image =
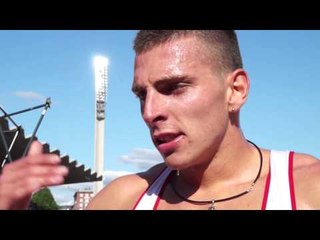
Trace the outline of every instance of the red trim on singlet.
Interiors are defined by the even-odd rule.
[[[135,209],[141,200],[142,198],[146,193],[152,185],[156,180],[157,179],[158,179],[163,172],[164,172],[167,167],[163,167],[165,168],[160,172],[156,178],[154,178],[153,182],[150,184],[149,185],[147,189],[142,193],[136,202],[133,208],[133,210]]]
[[[169,182],[169,179],[170,181],[172,174],[176,171],[171,171],[167,177],[159,192],[157,199],[153,208],[153,210],[157,210],[161,197],[166,187]]]
[[[269,172],[266,180],[264,194],[262,203],[261,210],[266,210],[266,208],[268,197],[269,190],[270,186],[271,174],[271,168],[270,166],[271,162],[270,160],[269,167]]]
[[[296,202],[294,186],[293,173],[293,159],[294,153],[292,150],[289,154],[289,167],[288,171],[289,177],[290,195],[291,200],[292,210],[296,210]]]

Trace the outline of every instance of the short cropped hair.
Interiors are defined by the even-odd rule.
[[[152,49],[154,47],[166,42],[183,37],[189,36],[193,36],[197,37],[202,40],[209,51],[210,55],[214,61],[219,63],[222,70],[228,71],[232,71],[239,68],[243,68],[243,65],[241,55],[237,38],[235,31],[231,30],[142,30],[138,32],[134,41],[134,50],[137,55]]]

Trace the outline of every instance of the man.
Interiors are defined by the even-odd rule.
[[[320,189],[318,183],[320,179],[320,162],[312,156],[290,152],[280,152],[261,149],[252,142],[247,141],[240,127],[239,113],[247,98],[250,84],[247,74],[242,68],[242,62],[236,36],[234,31],[189,31],[140,31],[135,40],[136,55],[132,90],[140,100],[142,116],[150,130],[150,134],[154,144],[164,158],[164,163],[155,166],[145,172],[121,177],[108,184],[90,203],[86,209],[175,209],[187,210],[198,209],[202,210],[211,209],[320,209]],[[30,150],[30,155],[19,162],[28,168],[23,172],[17,161],[9,165],[0,178],[0,199],[2,209],[24,208],[32,192],[40,186],[59,184],[65,171],[57,171],[56,161],[49,164],[49,155],[42,155],[38,145]],[[19,173],[20,179],[25,176],[34,175],[41,167],[33,164],[42,164],[42,176],[26,179],[30,183],[37,179],[38,183],[36,187],[27,187],[23,193],[16,195],[10,192],[9,185],[13,186],[13,173]],[[16,187],[24,188],[22,180]],[[49,177],[49,172],[55,172],[56,176]],[[32,171],[33,167],[37,167],[37,171]]]
[[[154,144],[164,158],[164,162],[143,173],[120,177],[108,185],[92,200],[87,209],[202,209],[320,209],[320,189],[318,183],[320,179],[320,162],[312,156],[297,153],[272,151],[260,148],[246,139],[240,127],[240,110],[247,99],[250,85],[248,75],[242,68],[242,62],[235,31],[173,31],[141,31],[137,34],[134,47],[136,55],[132,90],[140,100],[142,116],[148,127]]]

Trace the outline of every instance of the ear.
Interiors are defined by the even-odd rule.
[[[247,73],[242,69],[237,69],[227,76],[227,81],[228,87],[227,96],[228,104],[228,108],[230,112],[238,112],[247,99],[250,87],[250,82]]]

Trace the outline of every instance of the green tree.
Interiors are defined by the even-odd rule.
[[[40,210],[59,210],[59,207],[56,202],[51,192],[48,188],[45,188],[35,193],[32,198],[31,205],[31,209]]]

